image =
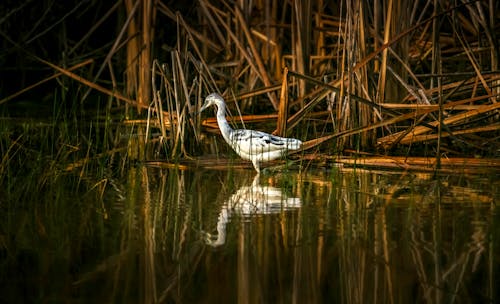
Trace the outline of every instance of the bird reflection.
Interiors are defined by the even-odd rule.
[[[254,178],[252,184],[248,186],[244,186],[240,188],[225,202],[221,211],[218,216],[217,229],[217,235],[203,232],[206,244],[213,247],[217,247],[225,244],[226,238],[226,224],[230,221],[232,216],[236,215],[244,217],[249,217],[257,215],[270,214],[275,214],[283,211],[289,209],[297,208],[301,206],[301,202],[300,198],[294,197],[289,197],[278,187],[260,185],[259,180],[259,173]]]

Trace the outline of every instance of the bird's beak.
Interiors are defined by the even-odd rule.
[[[209,106],[208,102],[205,102],[202,106],[198,112],[198,114],[199,114],[207,108],[209,107]]]
[[[200,109],[201,110],[191,112],[194,113],[191,115],[200,115],[202,111],[204,111],[208,106],[209,105],[205,102]]]

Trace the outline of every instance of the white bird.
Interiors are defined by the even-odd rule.
[[[292,138],[285,138],[254,130],[240,129],[235,130],[231,128],[225,117],[226,113],[226,105],[224,100],[218,93],[212,93],[206,97],[205,101],[199,112],[201,112],[212,105],[217,105],[217,119],[218,125],[224,139],[241,158],[252,161],[254,167],[257,172],[260,172],[260,163],[270,161],[282,157],[290,150],[297,150],[301,148],[302,144],[300,140]]]

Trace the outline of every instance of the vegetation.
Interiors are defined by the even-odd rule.
[[[391,155],[435,157],[439,167],[441,157],[497,157],[499,144],[498,101],[500,86],[498,33],[499,5],[496,1],[449,2],[445,1],[311,1],[271,1],[241,2],[200,0],[193,4],[145,0],[137,1],[126,0],[113,3],[69,1],[62,3],[9,2],[3,5],[3,16],[0,21],[2,40],[1,70],[3,82],[0,91],[4,115],[13,116],[11,108],[25,100],[36,99],[36,106],[32,104],[22,109],[50,105],[52,116],[82,124],[93,120],[107,127],[110,122],[125,122],[138,137],[132,158],[150,158],[143,152],[156,151],[175,161],[227,148],[203,140],[205,131],[216,131],[215,121],[195,115],[201,101],[209,92],[218,91],[224,95],[232,111],[234,123],[283,135],[292,135],[306,141],[306,153],[318,159],[339,155]],[[118,148],[123,134],[115,132],[102,138],[106,144],[97,154]],[[2,156],[13,150],[17,139],[9,136],[4,142]],[[81,112],[90,113],[96,108],[105,109],[106,115],[97,117],[82,116]],[[88,152],[81,142],[68,140],[76,135],[69,131],[67,144]],[[160,143],[151,150],[146,147],[149,142]],[[88,146],[96,146],[89,137]]]
[[[429,301],[458,298],[491,301],[498,298],[495,292],[498,255],[498,174],[500,73],[499,69],[500,2],[491,0],[451,1],[327,1],[323,0],[255,1],[204,0],[194,1],[61,1],[5,0],[0,6],[0,218],[0,270],[3,274],[0,302],[41,302],[67,302],[74,299],[99,302],[194,302],[199,298],[220,300],[221,288],[245,282],[249,296],[267,300],[266,287],[281,282],[276,291],[286,299],[322,299],[324,291],[352,302],[382,295],[386,302],[419,296]],[[283,170],[262,179],[262,185],[280,188],[303,201],[302,209],[249,219],[235,216],[227,238],[231,251],[210,250],[203,242],[204,231],[215,235],[222,205],[242,188],[248,187],[253,175],[238,171],[242,164],[226,156],[215,162],[213,156],[229,149],[220,139],[215,119],[208,114],[196,115],[204,96],[217,91],[226,98],[234,124],[303,139],[305,150],[293,155],[302,171]],[[357,167],[419,169],[419,173],[389,174],[385,172],[365,174]],[[463,176],[479,169],[493,173],[472,182]],[[230,166],[235,170],[181,170],[193,165],[213,169]],[[434,172],[454,174],[435,180]],[[291,288],[306,293],[290,295]],[[315,166],[332,170],[307,170]],[[236,269],[240,277],[229,276]],[[308,288],[293,288],[303,283]]]

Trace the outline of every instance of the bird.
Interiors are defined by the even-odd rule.
[[[251,161],[257,173],[260,173],[260,163],[270,161],[281,157],[287,154],[287,152],[300,149],[302,145],[302,141],[294,138],[286,138],[277,136],[260,131],[244,129],[232,129],[226,118],[226,104],[222,96],[216,93],[211,93],[205,99],[204,103],[200,109],[200,113],[214,104],[217,108],[217,112],[216,116],[218,125],[224,139],[235,152],[243,159]]]

